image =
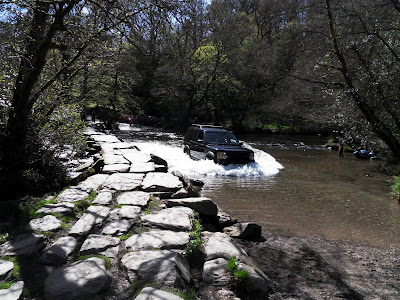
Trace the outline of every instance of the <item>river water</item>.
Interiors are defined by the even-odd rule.
[[[381,161],[354,159],[351,153],[345,153],[344,158],[339,158],[337,152],[324,149],[321,145],[327,141],[323,138],[303,136],[252,135],[241,137],[247,146],[255,151],[256,163],[245,166],[219,166],[210,161],[194,161],[183,153],[182,137],[174,134],[120,124],[121,131],[114,133],[126,141],[132,141],[143,151],[157,155],[168,161],[170,171],[177,170],[190,178],[198,179],[204,181],[203,195],[212,198],[222,209],[242,222],[251,221],[261,225],[264,238],[277,235],[291,237],[323,236],[328,239],[345,241],[371,246],[400,248],[400,205],[390,195],[391,178],[375,171]]]

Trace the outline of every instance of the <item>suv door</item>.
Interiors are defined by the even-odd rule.
[[[203,159],[205,155],[204,154],[204,133],[201,129],[197,129],[197,127],[193,132],[191,139],[191,144],[190,148],[191,152],[191,156],[192,156],[197,159]]]

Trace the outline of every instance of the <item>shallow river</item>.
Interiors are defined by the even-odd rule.
[[[326,140],[319,138],[303,137],[252,135],[239,138],[246,141],[246,145],[255,151],[256,163],[240,167],[215,165],[212,161],[192,161],[182,150],[182,137],[173,134],[129,127],[122,124],[118,135],[125,140],[134,142],[144,151],[158,155],[168,161],[170,170],[177,170],[189,177],[204,181],[203,195],[211,198],[224,210],[242,222],[251,221],[263,226],[263,236],[268,237],[276,235],[308,237],[316,235],[335,240],[342,240],[374,246],[385,247],[400,247],[400,206],[390,195],[391,178],[376,172],[379,161],[361,160],[352,157],[352,153],[345,153],[344,158],[340,159],[335,151],[325,150],[321,146]]]

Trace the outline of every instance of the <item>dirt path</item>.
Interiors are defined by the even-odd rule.
[[[238,242],[275,284],[274,289],[275,293],[269,299],[400,299],[400,251],[396,249],[385,250],[330,241],[320,238],[287,238],[275,237],[263,242]]]

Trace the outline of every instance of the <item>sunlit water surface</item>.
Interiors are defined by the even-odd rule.
[[[359,160],[352,157],[351,153],[345,153],[345,159],[339,159],[336,151],[325,150],[321,146],[324,142],[322,138],[254,135],[243,137],[246,146],[254,150],[256,162],[245,166],[219,166],[210,161],[194,161],[183,153],[182,137],[174,134],[129,126],[121,123],[120,130],[116,134],[126,141],[132,141],[143,151],[157,155],[168,161],[170,171],[177,170],[190,178],[200,179],[204,182],[203,195],[211,198],[224,210],[242,222],[251,221],[261,225],[265,237],[276,235],[305,237],[317,235],[332,239],[383,247],[400,247],[400,206],[390,195],[391,178],[376,172],[377,166],[382,162],[369,160]]]

